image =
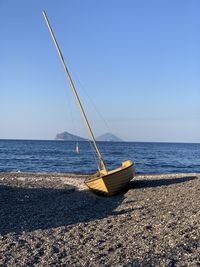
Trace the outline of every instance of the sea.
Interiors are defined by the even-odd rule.
[[[79,142],[80,153],[76,153],[76,142],[62,141],[49,141],[27,140],[0,140],[0,172],[22,172],[73,173],[79,173],[86,174],[94,172],[97,170],[97,159],[94,150],[89,142]],[[120,166],[122,162],[131,159],[135,165],[136,174],[152,174],[175,173],[183,173],[200,172],[200,144],[188,143],[170,143],[136,142],[99,142],[98,144],[108,169],[112,169]]]

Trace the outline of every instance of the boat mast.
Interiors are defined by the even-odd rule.
[[[91,136],[100,162],[100,164],[99,168],[103,167],[103,168],[107,173],[107,169],[104,162],[100,151],[98,147],[93,133],[89,123],[82,105],[80,99],[78,95],[71,77],[67,67],[65,63],[60,49],[56,40],[55,36],[51,27],[45,11],[42,12],[49,30],[52,38],[56,47],[58,53],[64,68],[69,81],[69,82],[74,94],[80,108],[82,114],[84,118],[86,125]]]

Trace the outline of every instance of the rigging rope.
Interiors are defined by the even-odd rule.
[[[92,144],[91,140],[87,139],[90,145],[93,156],[97,164],[99,170],[100,170],[99,165],[99,159],[96,152],[95,148],[93,146],[93,142]]]
[[[106,128],[107,128],[108,132],[111,132],[111,130],[106,120],[102,114],[97,107],[97,106],[93,100],[92,99],[87,92],[86,88],[85,87],[81,81],[79,79],[77,74],[73,68],[68,64],[69,66],[70,71],[73,75],[73,76],[77,81],[79,85],[79,89],[86,95],[96,112],[102,120],[103,121]]]

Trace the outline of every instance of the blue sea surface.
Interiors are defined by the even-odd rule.
[[[86,173],[91,173],[97,171],[97,165],[94,152],[88,142],[79,142],[80,152],[78,155],[75,150],[76,142],[60,141],[13,140],[0,140],[0,172],[15,172],[19,171],[24,172],[53,172]],[[98,142],[99,146],[108,169],[112,169],[120,166],[122,161],[129,159],[135,162],[135,169],[138,174],[155,173],[178,173],[183,172],[187,173],[192,172],[200,172],[200,144],[184,143],[153,143],[131,142]]]

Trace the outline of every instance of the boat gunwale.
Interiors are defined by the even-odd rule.
[[[95,177],[88,178],[90,177],[86,178],[87,179],[83,182],[86,184],[88,183],[86,182],[91,182],[96,180],[105,178],[114,174],[118,172],[124,171],[125,170],[131,167],[133,167],[134,163],[132,161],[132,164],[126,167],[124,167],[120,169],[120,167],[115,170],[110,171],[110,173],[108,172],[109,173],[104,175],[100,176],[102,175]]]

